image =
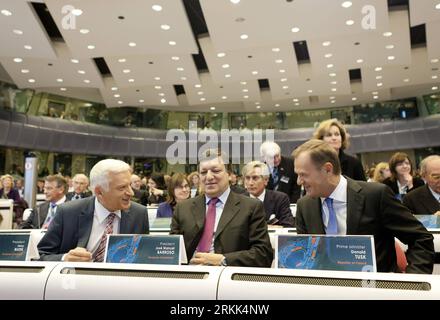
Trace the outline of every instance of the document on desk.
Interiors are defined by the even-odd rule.
[[[108,235],[107,247],[104,261],[107,263],[127,263],[150,264],[159,264],[178,265],[187,262],[186,252],[182,235]]]
[[[352,236],[300,235],[285,235],[281,234],[276,236],[275,249],[276,268],[299,269],[322,270],[355,271],[372,272],[376,272],[376,265],[374,239],[372,236]]]

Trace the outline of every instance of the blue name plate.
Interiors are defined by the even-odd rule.
[[[15,261],[26,261],[27,257],[30,240],[30,234],[0,233],[0,260]]]
[[[440,216],[434,215],[415,215],[416,218],[424,225],[426,229],[440,229]]]
[[[376,272],[376,265],[374,245],[374,238],[371,236],[337,236],[315,235],[278,235],[276,246],[276,268],[297,269],[324,270],[351,271]]]
[[[126,263],[149,264],[159,264],[178,265],[181,263],[186,263],[186,254],[183,243],[183,237],[180,235],[109,235],[108,237],[106,253],[104,261],[108,263]]]

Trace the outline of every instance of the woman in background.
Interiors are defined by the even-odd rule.
[[[172,176],[168,186],[168,194],[166,202],[160,203],[157,212],[156,217],[159,218],[168,217],[172,217],[174,209],[177,203],[178,203],[189,198],[190,192],[189,182],[185,175],[181,173],[177,173]]]
[[[366,179],[363,167],[359,159],[345,153],[344,150],[348,148],[349,144],[347,132],[343,124],[336,119],[330,119],[320,123],[320,124],[314,133],[313,138],[322,140],[327,142],[335,149],[338,154],[341,166],[342,174],[355,180],[361,180],[366,181]]]
[[[153,173],[149,179],[147,184],[148,188],[147,193],[146,191],[141,199],[141,204],[146,206],[153,204],[158,204],[164,202],[166,199],[166,187],[165,182],[164,175],[160,173]]]
[[[200,190],[200,177],[198,172],[196,170],[188,175],[188,179],[190,187],[190,189],[191,195],[190,193],[191,198],[193,198],[201,193]]]
[[[2,188],[0,190],[0,199],[11,199],[15,201],[13,202],[19,202],[21,198],[17,189],[14,188],[13,176],[7,174],[2,176],[1,177],[0,179]]]
[[[391,176],[391,173],[389,168],[389,164],[386,162],[381,162],[377,164],[374,170],[372,181],[375,182],[383,183],[383,181]]]

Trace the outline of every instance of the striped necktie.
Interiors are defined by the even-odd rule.
[[[104,231],[101,237],[98,247],[95,251],[93,255],[93,261],[96,262],[103,262],[104,258],[105,248],[106,250],[107,239],[107,235],[109,234],[113,234],[113,223],[116,216],[116,214],[115,213],[111,213],[107,216],[106,221],[106,226]]]

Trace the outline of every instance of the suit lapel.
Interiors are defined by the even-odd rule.
[[[133,233],[133,231],[129,229],[132,224],[131,221],[132,216],[129,210],[126,211],[121,211],[121,218],[119,234],[128,234]]]
[[[192,212],[195,223],[195,224],[198,228],[198,230],[203,229],[205,220],[206,212],[205,197],[206,196],[202,195],[197,197],[193,200],[192,208]]]
[[[93,223],[94,211],[95,210],[94,205],[95,197],[91,197],[88,204],[84,207],[83,211],[80,213],[79,218],[78,245],[76,246],[81,247],[86,247],[90,236]]]
[[[240,199],[231,191],[225,204],[215,233],[215,237],[219,236],[226,226],[238,212],[240,208],[239,206],[240,202]]]
[[[311,198],[306,210],[305,210],[304,214],[306,215],[310,215],[310,218],[308,220],[311,226],[310,230],[308,230],[308,233],[313,234],[325,234],[325,230],[322,218],[322,206],[320,198]]]
[[[359,222],[362,214],[364,203],[364,196],[359,193],[362,189],[359,184],[347,177],[347,235],[356,234],[358,229]]]
[[[432,212],[433,208],[435,211],[440,210],[440,204],[435,198],[432,194],[427,184],[426,186],[423,186],[424,190],[420,195],[420,202],[425,208],[428,212]]]

